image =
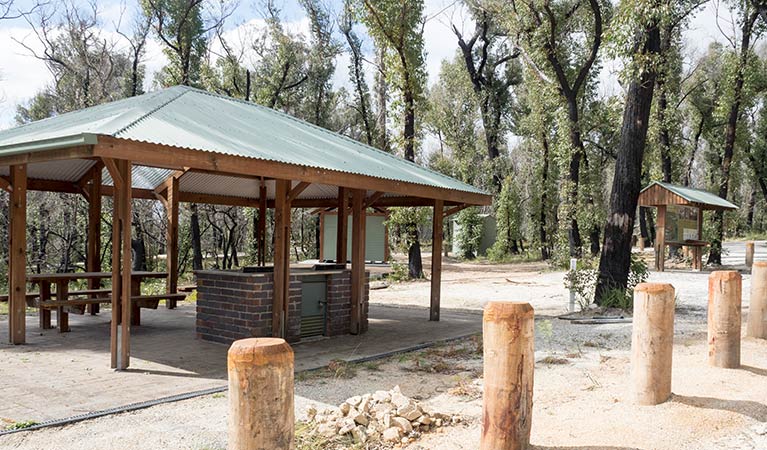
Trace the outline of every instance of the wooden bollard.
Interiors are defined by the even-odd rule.
[[[282,338],[250,338],[235,341],[230,348],[228,354],[229,402],[228,450],[284,450],[292,449],[294,444],[294,356],[292,349]]]
[[[728,368],[738,368],[740,364],[741,314],[742,277],[738,271],[714,271],[709,278],[708,317],[708,330],[709,364],[715,367]]]
[[[746,332],[746,336],[763,339],[767,339],[767,261],[758,261],[753,264],[751,275],[751,291]]]
[[[755,245],[754,241],[747,241],[746,244],[745,263],[748,268],[752,268],[754,261],[754,257]]]
[[[509,450],[526,449],[529,445],[532,416],[534,368],[534,311],[529,303],[507,302],[489,302],[485,307],[483,320],[484,364],[483,420],[480,450]]]
[[[634,299],[631,356],[631,375],[635,403],[642,405],[654,405],[665,402],[671,395],[672,361],[674,330],[675,290],[671,284],[653,283],[639,283],[634,290]]]
[[[644,252],[646,247],[645,238],[643,237],[639,237],[638,242],[638,247],[640,252]]]

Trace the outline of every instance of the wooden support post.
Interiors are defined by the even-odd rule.
[[[645,242],[645,238],[640,236],[638,239],[638,248],[640,252],[644,252],[646,246]]]
[[[738,271],[714,271],[709,278],[708,317],[708,330],[709,362],[710,366],[725,368],[738,368],[740,364],[741,313],[742,278]]]
[[[752,267],[751,286],[751,290],[746,335],[754,338],[767,339],[767,261],[756,261]]]
[[[519,450],[528,448],[532,421],[534,366],[534,311],[530,304],[513,302],[489,302],[485,307],[483,323],[484,371],[483,419],[480,450]]]
[[[167,235],[166,233],[166,263],[168,276],[166,284],[166,290],[168,294],[177,294],[179,272],[178,274],[178,256],[179,200],[179,178],[173,177],[169,183],[166,195]],[[166,302],[166,307],[171,310],[177,306],[177,300],[168,299]]]
[[[665,271],[665,236],[666,214],[666,205],[657,206],[658,217],[656,223],[656,232],[655,255],[655,269],[662,272]]]
[[[657,283],[641,283],[634,288],[634,300],[631,357],[631,376],[635,402],[640,405],[654,405],[665,402],[671,395],[672,361],[674,329],[675,291],[672,285]]]
[[[287,334],[287,322],[289,290],[289,267],[290,255],[289,251],[291,235],[290,216],[290,205],[288,199],[288,195],[290,188],[290,180],[276,180],[275,204],[274,249],[274,281],[272,317],[272,336],[285,338]]]
[[[88,199],[89,204],[88,215],[87,254],[86,260],[87,264],[87,271],[92,272],[101,272],[101,224],[102,202],[101,194],[102,174],[101,165],[97,164],[95,170],[93,170],[88,191],[89,192]],[[93,290],[101,288],[101,280],[93,278],[88,280],[88,289]],[[99,303],[88,305],[88,310],[92,316],[99,312]],[[98,295],[95,294],[90,297],[94,298]]]
[[[336,264],[347,264],[348,244],[348,191],[342,187],[338,187],[338,206],[337,227],[336,250]]]
[[[115,184],[114,193],[112,249],[112,313],[110,346],[111,354],[111,367],[120,370],[128,368],[130,360],[131,270],[131,161],[115,160],[104,159],[105,164]]]
[[[8,285],[9,293],[9,343],[14,344],[24,344],[26,336],[26,248],[27,168],[26,164],[10,166],[10,183],[13,191],[9,194],[9,252],[8,267],[9,281]]]
[[[440,317],[441,281],[442,259],[443,231],[443,214],[444,202],[441,200],[436,200],[434,205],[433,216],[432,263],[430,307],[430,321],[439,321]]]
[[[755,242],[753,241],[747,241],[746,244],[745,263],[747,268],[751,269],[753,265],[754,259]]]
[[[700,246],[695,246],[693,253],[693,270],[698,271],[702,270],[703,265],[702,260],[703,248]],[[697,224],[697,239],[702,241],[703,223],[703,209],[698,207]]]
[[[266,261],[266,226],[267,204],[267,187],[262,179],[259,189],[259,209],[258,232],[257,244],[258,248],[258,266],[264,266]]]
[[[362,315],[363,303],[365,299],[365,247],[366,215],[364,205],[366,192],[362,190],[354,190],[352,193],[352,235],[351,302],[351,315],[350,330],[351,334],[358,334],[362,332]]]
[[[228,449],[233,450],[291,450],[294,445],[294,355],[292,349],[282,338],[250,338],[234,341],[228,352],[229,412],[228,435]]]

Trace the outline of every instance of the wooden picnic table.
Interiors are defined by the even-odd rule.
[[[113,277],[111,272],[69,272],[65,273],[54,273],[28,274],[26,278],[28,282],[39,285],[40,295],[40,327],[44,329],[51,329],[51,309],[42,306],[44,302],[50,303],[52,298],[52,285],[56,284],[56,299],[57,321],[59,332],[69,331],[68,318],[69,308],[76,306],[78,302],[70,302],[73,304],[68,307],[70,293],[68,284],[77,280],[99,280]],[[131,288],[131,297],[141,297],[141,283],[144,279],[157,278],[167,278],[167,272],[133,271],[132,275]],[[107,297],[96,297],[100,294],[108,294],[112,290],[98,289],[80,291],[72,295],[88,295],[92,302],[107,302]],[[142,305],[138,302],[131,302],[131,325],[140,325],[140,309]]]

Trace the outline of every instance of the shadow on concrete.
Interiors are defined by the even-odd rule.
[[[759,422],[767,422],[767,405],[755,401],[745,400],[731,400],[708,397],[688,396],[672,394],[671,401],[685,405],[700,408],[718,410],[731,412],[747,416]]]
[[[767,378],[767,369],[758,368],[753,366],[741,365],[740,369],[760,376],[766,376]]]

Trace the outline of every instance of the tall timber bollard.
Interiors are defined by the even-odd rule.
[[[282,338],[250,338],[235,341],[230,348],[228,354],[229,401],[228,450],[288,450],[294,447],[294,357],[292,349]]]
[[[752,267],[751,280],[751,291],[747,324],[746,335],[754,338],[767,339],[767,261],[756,261]]]
[[[483,420],[480,450],[521,450],[529,447],[533,402],[534,358],[534,311],[529,303],[507,302],[490,302],[485,306],[483,322],[484,369]]]
[[[671,284],[652,283],[641,283],[634,288],[633,320],[631,354],[631,375],[635,403],[642,405],[655,405],[665,402],[671,395],[672,361],[674,329],[675,289]]]
[[[714,367],[729,368],[738,368],[740,364],[741,314],[742,276],[736,271],[714,271],[709,278],[708,317],[708,330],[709,364]]]
[[[745,261],[747,268],[752,268],[754,261],[755,242],[753,241],[747,241],[746,246]]]

